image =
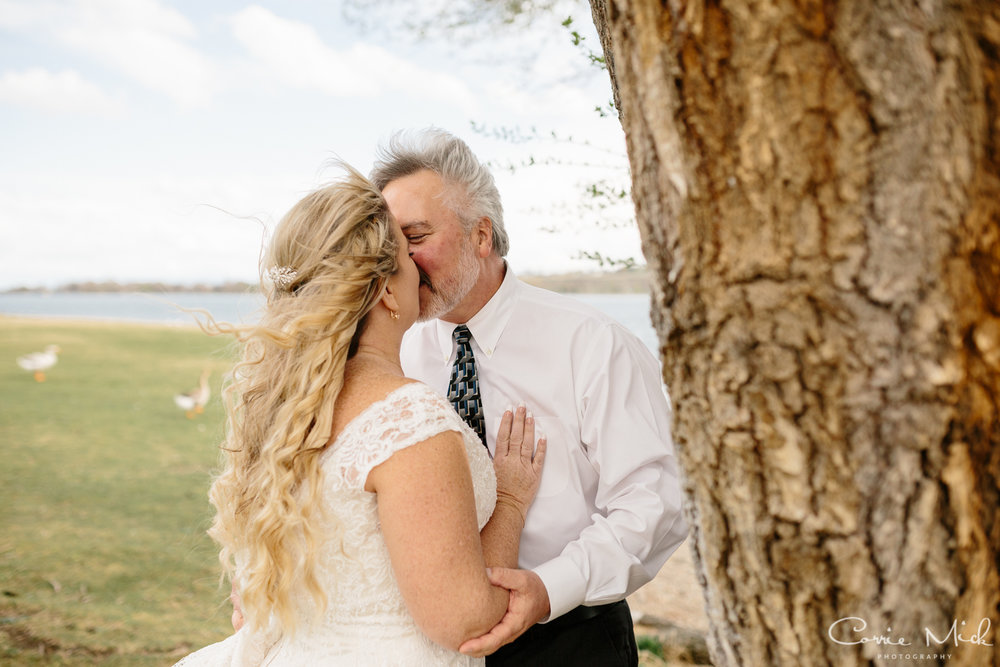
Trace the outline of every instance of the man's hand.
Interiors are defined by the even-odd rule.
[[[239,631],[244,623],[244,618],[242,612],[240,597],[235,588],[235,584],[233,584],[231,590],[230,600],[233,605],[233,612],[231,617],[231,621],[234,631]]]
[[[523,634],[526,630],[549,614],[550,606],[547,592],[540,578],[532,571],[501,568],[492,568],[489,572],[489,578],[492,584],[509,590],[510,594],[507,612],[498,624],[486,634],[466,641],[458,648],[461,653],[472,656],[481,657],[490,654]]]

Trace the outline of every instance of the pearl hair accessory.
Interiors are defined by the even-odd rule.
[[[291,285],[297,277],[297,271],[287,266],[278,266],[267,269],[266,276],[276,287],[284,289]]]

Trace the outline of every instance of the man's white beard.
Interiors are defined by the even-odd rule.
[[[429,298],[421,302],[419,320],[424,321],[439,317],[453,310],[470,292],[478,280],[480,273],[480,265],[477,260],[474,246],[470,241],[460,255],[459,262],[454,272],[428,289]]]

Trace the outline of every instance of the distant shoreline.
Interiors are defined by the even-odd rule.
[[[615,272],[593,273],[572,273],[552,275],[518,275],[520,279],[527,283],[553,291],[563,293],[624,294],[631,293],[647,295],[650,291],[648,270],[644,267],[632,269],[625,269]]]
[[[251,293],[259,290],[255,284],[240,282],[226,282],[218,284],[174,284],[154,282],[131,283],[120,283],[112,281],[96,282],[95,281],[67,283],[54,288],[44,287],[31,287],[23,286],[5,290],[1,294],[26,294],[69,293],[94,294],[139,293],[157,294],[166,293]]]
[[[649,293],[648,270],[643,267],[613,272],[593,273],[578,272],[552,275],[523,274],[518,276],[523,281],[536,286],[562,293],[588,293],[603,294]],[[19,287],[2,291],[0,294],[90,293],[233,293],[242,294],[258,292],[258,285],[249,283],[232,281],[216,284],[194,284],[182,285],[154,282],[143,282],[121,283],[110,281],[88,281],[68,283],[55,288],[35,287]]]

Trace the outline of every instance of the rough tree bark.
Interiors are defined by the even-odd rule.
[[[711,623],[710,648],[716,665],[903,664],[905,655],[946,655],[919,664],[1000,665],[1000,519],[1000,76],[1000,4],[983,0],[591,0],[627,138],[638,221],[653,278],[653,317],[675,410],[675,433],[686,481],[693,542]]]

